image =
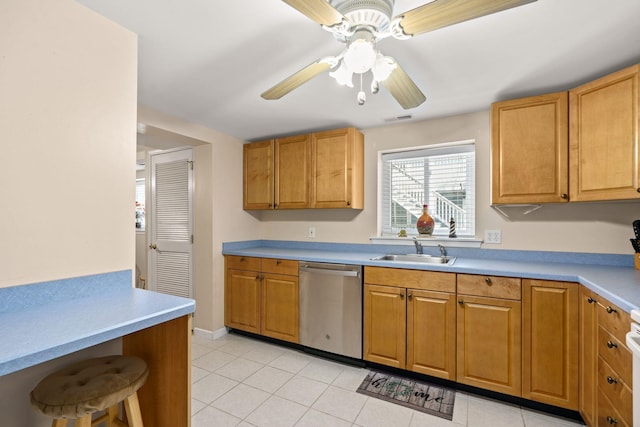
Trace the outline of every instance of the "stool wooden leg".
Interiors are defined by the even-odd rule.
[[[52,427],[66,427],[67,425],[67,419],[61,418],[57,419],[54,419],[52,423]]]
[[[91,422],[92,418],[90,414],[77,419],[76,420],[74,426],[75,427],[91,427]]]
[[[127,416],[128,421],[130,427],[144,427],[142,417],[140,410],[137,392],[131,395],[125,399],[125,405]]]

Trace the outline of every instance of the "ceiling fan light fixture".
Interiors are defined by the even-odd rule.
[[[352,81],[353,77],[353,73],[346,65],[344,59],[341,62],[339,67],[335,70],[330,72],[329,75],[337,81],[339,85],[346,86],[352,88],[354,83]]]
[[[349,45],[343,59],[343,63],[354,73],[364,73],[372,68],[376,60],[376,51],[372,41],[362,38],[358,38]]]
[[[372,71],[375,81],[380,82],[386,80],[397,66],[397,64],[393,58],[388,56],[385,56],[378,52],[376,58]]]

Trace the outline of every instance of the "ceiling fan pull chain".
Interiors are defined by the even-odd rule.
[[[364,91],[363,90],[363,73],[360,73],[360,90],[357,95],[358,105],[364,105],[366,100],[366,96]]]

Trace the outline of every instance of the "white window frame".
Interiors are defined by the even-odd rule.
[[[378,225],[377,236],[371,240],[379,240],[398,239],[397,234],[399,230],[391,230],[385,229],[385,220],[388,220],[389,215],[386,210],[390,208],[384,193],[386,183],[384,173],[384,158],[396,157],[397,158],[408,158],[414,156],[418,157],[425,155],[446,154],[464,151],[469,151],[474,153],[474,163],[470,178],[471,180],[470,185],[473,185],[473,194],[469,196],[467,206],[471,211],[472,220],[469,228],[466,232],[456,230],[458,242],[475,240],[476,219],[475,200],[477,191],[476,187],[475,158],[476,148],[474,140],[459,141],[413,147],[406,147],[397,149],[380,151],[378,153]],[[435,232],[433,238],[436,240],[449,239],[449,235],[448,230],[441,229]],[[408,237],[417,236],[417,230],[413,229],[406,229]]]

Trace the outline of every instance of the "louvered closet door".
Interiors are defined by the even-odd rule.
[[[160,292],[185,297],[193,298],[193,286],[192,235],[193,231],[192,220],[193,166],[191,149],[181,149],[151,155],[151,222],[149,253],[149,289]]]

